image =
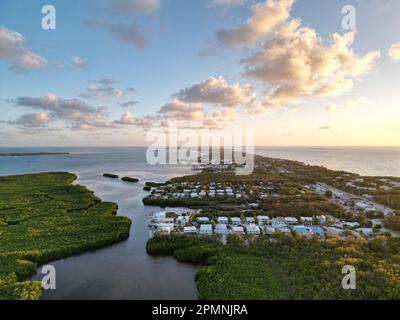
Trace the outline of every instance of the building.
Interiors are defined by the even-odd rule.
[[[232,233],[240,235],[244,235],[245,233],[243,227],[239,226],[233,226],[232,229]]]
[[[297,225],[299,223],[297,218],[291,217],[285,217],[284,220],[287,225]]]
[[[267,226],[265,226],[264,229],[264,233],[267,234],[271,235],[275,233],[276,233],[276,232],[275,228]]]
[[[258,217],[257,215],[258,224],[261,226],[263,226],[269,223],[269,217],[267,216],[259,215]]]
[[[222,235],[226,235],[228,234],[228,230],[226,224],[217,224],[215,228],[215,233],[218,234]]]
[[[208,223],[210,222],[208,217],[198,217],[197,220],[198,222],[203,224]]]
[[[180,225],[185,225],[189,223],[189,218],[190,220],[189,216],[178,216],[176,220],[176,223]]]
[[[253,224],[251,224],[246,227],[246,232],[249,234],[260,234],[260,229],[257,225]]]
[[[195,235],[197,234],[197,230],[196,227],[192,226],[188,226],[190,227],[184,227],[184,234],[189,235]]]
[[[316,219],[319,225],[325,225],[326,223],[326,216],[324,215],[319,215],[321,216],[316,216]]]
[[[200,235],[212,235],[213,231],[212,230],[212,225],[210,224],[202,224],[200,227]]]
[[[240,218],[238,217],[231,217],[231,221],[232,225],[240,225],[242,222]]]
[[[344,230],[336,227],[326,227],[327,234],[330,236],[340,236],[344,235]]]
[[[255,222],[255,221],[254,217],[246,217],[246,222],[249,224],[254,224]]]
[[[163,222],[166,218],[166,212],[156,212],[151,214],[150,219],[156,222]]]
[[[226,224],[224,225],[228,224],[228,217],[222,216],[217,218],[218,224]]]
[[[373,229],[371,228],[357,228],[356,231],[365,235],[368,236],[372,234],[373,234]]]
[[[278,218],[273,218],[275,219],[272,219],[271,225],[274,229],[278,229],[287,227],[287,226],[286,222],[282,219]]]
[[[169,235],[174,229],[172,224],[167,224],[161,223],[156,225],[155,226],[155,231],[160,234],[167,235]]]
[[[311,217],[300,217],[300,221],[303,225],[307,226],[311,226],[313,223],[313,218]]]

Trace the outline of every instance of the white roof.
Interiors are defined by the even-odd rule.
[[[184,232],[186,233],[190,233],[194,232],[197,233],[197,229],[193,226],[188,226],[190,227],[184,227]]]
[[[235,232],[244,232],[244,231],[243,227],[238,226],[234,226],[233,228],[232,226],[232,231]]]
[[[212,225],[210,224],[203,224],[200,226],[200,230],[203,231],[212,231]]]
[[[238,217],[231,217],[231,221],[240,221],[242,220]]]
[[[197,220],[200,221],[209,221],[209,218],[207,217],[198,217]]]

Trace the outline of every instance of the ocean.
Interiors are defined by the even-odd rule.
[[[142,205],[142,199],[147,193],[142,190],[146,181],[162,182],[173,177],[192,173],[189,166],[151,166],[146,162],[145,147],[119,148],[10,148],[1,147],[0,153],[21,152],[69,152],[70,155],[12,157],[0,157],[0,175],[10,175],[48,171],[68,171],[78,175],[77,183],[84,185],[95,192],[101,199],[118,203],[119,207],[118,214],[130,217],[133,222],[129,239],[105,248],[53,262],[57,272],[57,290],[44,292],[44,299],[158,299],[162,300],[175,299],[194,299],[198,296],[194,278],[198,266],[179,263],[172,257],[158,257],[147,255],[145,245],[150,235],[147,225],[148,214],[161,209]],[[262,147],[255,150],[257,154],[273,157],[300,161],[315,165],[322,165],[332,169],[349,171],[365,175],[400,176],[400,148],[308,148]],[[101,177],[106,172],[139,178],[140,182],[136,184],[125,183],[119,180],[113,180]],[[42,278],[39,267],[37,275],[32,278],[38,281]],[[174,211],[186,211],[182,207]]]

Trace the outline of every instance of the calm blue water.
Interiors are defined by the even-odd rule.
[[[179,263],[173,257],[155,257],[147,255],[145,245],[149,237],[147,218],[149,213],[160,208],[143,206],[142,199],[146,194],[142,189],[146,181],[162,182],[173,177],[191,173],[189,167],[175,166],[150,166],[145,159],[145,148],[0,148],[0,152],[69,152],[71,155],[54,156],[0,157],[0,175],[8,175],[48,171],[67,171],[76,173],[79,177],[77,182],[86,186],[104,200],[119,203],[119,215],[129,216],[133,221],[131,235],[128,240],[102,249],[72,257],[52,263],[57,269],[57,290],[45,292],[44,299],[196,299],[197,293],[194,278],[197,267]],[[269,148],[256,148],[256,153],[272,157],[296,160],[315,165],[323,165],[329,168],[359,173],[365,175],[385,175],[400,176],[400,148]],[[101,176],[106,172],[140,178],[139,184],[131,184],[116,180],[106,179]],[[40,280],[42,276],[38,273],[33,279]]]

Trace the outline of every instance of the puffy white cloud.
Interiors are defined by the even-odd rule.
[[[233,47],[243,46],[250,47],[254,45],[258,41],[264,38],[269,33],[282,23],[288,20],[290,16],[290,11],[293,4],[294,0],[269,0],[262,3],[257,3],[252,6],[251,13],[251,17],[243,24],[233,28],[222,29],[217,32],[217,38],[219,43],[226,46]]]
[[[163,115],[167,118],[171,118],[179,120],[198,121],[203,120],[205,115],[205,111],[203,105],[200,103],[187,103],[183,102],[176,98],[174,98],[166,104],[159,109],[159,115]]]
[[[118,125],[125,126],[135,126],[144,128],[148,128],[154,125],[154,121],[157,119],[155,117],[151,116],[135,117],[132,112],[126,111],[121,117],[119,120],[115,120],[113,123]]]
[[[390,49],[389,50],[388,55],[394,60],[400,60],[400,43],[392,45]]]
[[[20,116],[16,121],[10,121],[9,124],[15,124],[22,127],[28,127],[32,128],[43,127],[47,125],[50,121],[48,114],[43,112],[38,112],[40,113],[31,113]]]
[[[111,97],[120,97],[124,95],[124,92],[120,89],[115,88],[116,81],[109,79],[103,79],[96,81],[92,81],[92,82],[85,90],[80,96],[84,98],[91,99],[101,100],[110,98]]]
[[[25,38],[19,33],[9,29],[0,26],[0,59],[7,60],[10,64],[10,70],[17,72],[21,72],[29,70],[42,69],[46,68],[48,64],[46,59],[38,54],[33,52],[28,49]]]
[[[347,100],[343,105],[331,104],[329,105],[324,109],[329,112],[343,111],[347,111],[352,109],[357,106],[371,103],[372,102],[368,99],[363,97],[358,97]]]
[[[71,59],[70,59],[73,66],[79,69],[85,68],[87,65],[86,63],[81,57],[77,56],[72,56]]]
[[[149,14],[153,13],[159,9],[160,5],[160,0],[113,0],[113,7],[116,12],[122,15],[130,15],[145,14]]]
[[[374,62],[381,54],[377,51],[371,51],[361,57],[355,54],[351,48],[354,38],[354,33],[350,32],[343,35],[333,34],[331,44],[326,46],[313,28],[301,27],[301,23],[297,20],[291,20],[277,28],[263,44],[261,49],[242,61],[245,68],[244,75],[259,81],[263,84],[273,89],[272,93],[265,101],[264,105],[279,106],[297,103],[301,97],[314,96],[326,96],[339,95],[351,89],[353,85],[353,80],[367,73],[371,68]]]
[[[229,85],[223,77],[216,78],[211,77],[202,82],[194,84],[193,86],[181,90],[174,96],[181,101],[191,103],[205,103],[214,105],[218,105],[226,107],[235,107],[243,103],[248,98],[252,91],[251,87],[248,84],[242,87],[238,84],[233,85]]]

